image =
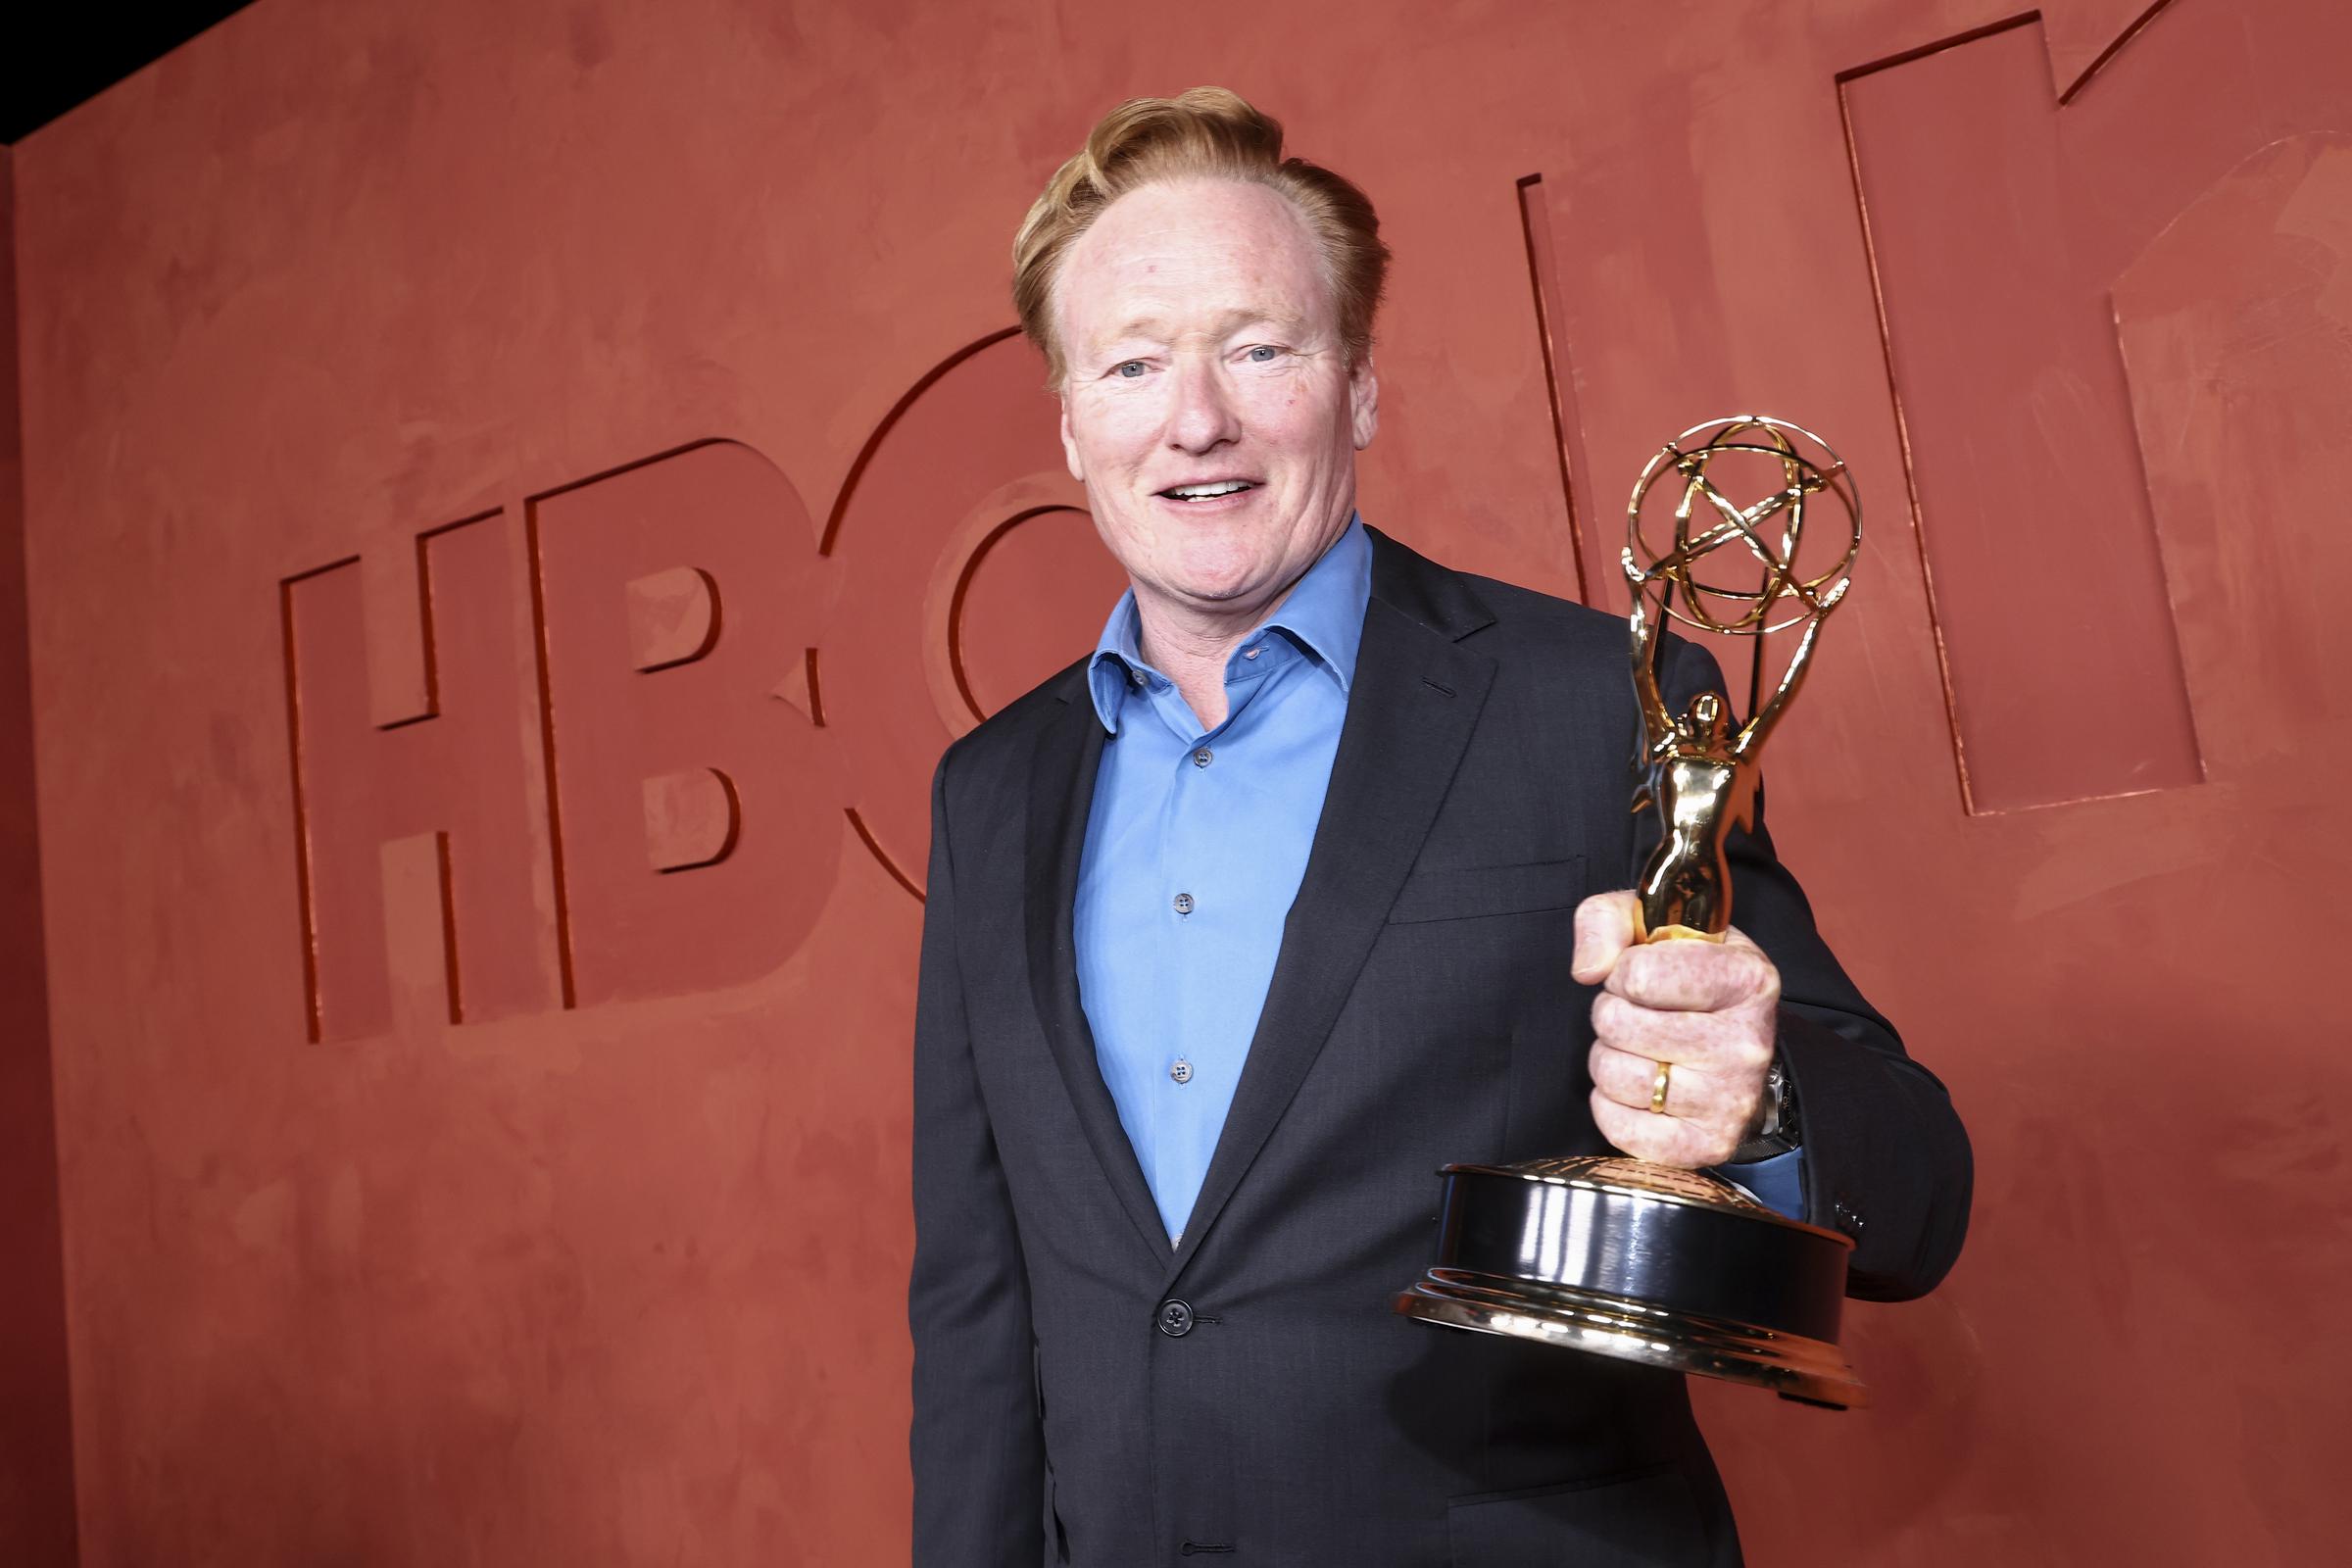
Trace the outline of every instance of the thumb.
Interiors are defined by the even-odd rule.
[[[1589,896],[1578,907],[1574,921],[1576,941],[1571,966],[1573,977],[1583,983],[1599,983],[1607,978],[1620,956],[1634,944],[1636,898],[1630,890]]]

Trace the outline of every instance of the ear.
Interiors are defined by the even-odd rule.
[[[1358,452],[1368,447],[1376,432],[1378,424],[1378,386],[1372,360],[1368,352],[1349,368],[1349,392],[1353,444]]]
[[[1066,466],[1073,479],[1083,484],[1085,480],[1079,450],[1071,428],[1069,400],[1065,390],[1059,397],[1059,437],[1064,450]]]

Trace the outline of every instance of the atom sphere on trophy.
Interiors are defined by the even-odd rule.
[[[1787,420],[1748,415],[1704,422],[1685,431],[1654,454],[1632,490],[1623,564],[1638,597],[1650,597],[1662,613],[1698,630],[1727,635],[1758,635],[1820,619],[1843,596],[1862,536],[1858,492],[1842,460],[1820,437]],[[1827,532],[1817,520],[1824,500],[1832,504]],[[1794,605],[1785,619],[1770,619],[1785,600]]]

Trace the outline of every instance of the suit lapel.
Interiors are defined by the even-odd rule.
[[[1084,665],[1060,691],[1061,707],[1048,717],[1031,770],[1026,838],[1025,913],[1030,978],[1038,1014],[1085,1135],[1120,1202],[1156,1258],[1164,1261],[1170,1251],[1162,1221],[1100,1068],[1094,1037],[1083,1011],[1075,968],[1074,905],[1085,836],[1104,734],[1086,693]]]
[[[1309,858],[1285,927],[1274,974],[1234,1100],[1167,1280],[1181,1273],[1268,1139],[1322,1049],[1440,808],[1472,734],[1494,671],[1494,662],[1460,647],[1457,640],[1493,620],[1460,578],[1374,533],[1373,590],[1342,735]]]

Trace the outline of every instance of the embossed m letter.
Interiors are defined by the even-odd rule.
[[[2352,56],[2352,29],[2341,7],[2256,7],[2179,0],[2059,101],[2036,17],[1859,72],[1842,83],[1847,122],[1935,609],[1970,808],[1994,810],[2189,784],[2203,776],[2197,732],[2184,682],[2165,543],[2154,520],[2110,291],[2169,221],[2259,147],[2339,122],[2341,61]]]

